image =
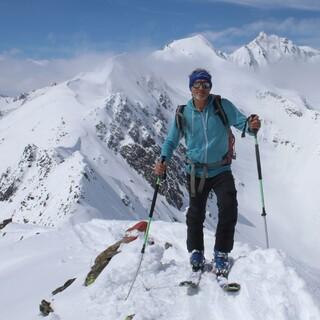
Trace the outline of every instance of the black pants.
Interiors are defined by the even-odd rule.
[[[237,220],[237,200],[236,196],[237,192],[235,187],[233,175],[230,170],[219,174],[214,177],[206,179],[202,193],[197,192],[195,197],[191,197],[190,188],[190,176],[188,176],[189,208],[187,214],[187,248],[190,253],[193,249],[204,250],[203,229],[203,224],[205,219],[206,205],[209,193],[213,189],[217,197],[218,215],[218,222],[216,232],[216,239],[214,249],[223,252],[229,252],[233,249],[235,227]],[[196,191],[200,181],[200,178],[196,178]]]

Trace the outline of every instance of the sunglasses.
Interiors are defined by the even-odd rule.
[[[209,82],[196,82],[193,84],[193,88],[198,89],[200,89],[200,87],[204,89],[210,89],[211,87],[211,86]]]

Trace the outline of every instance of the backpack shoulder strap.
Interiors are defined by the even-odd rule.
[[[185,105],[178,105],[176,109],[175,120],[177,126],[179,130],[183,133],[184,131],[184,114],[183,116],[184,108],[187,106]]]
[[[220,95],[216,95],[214,98],[214,103],[215,113],[219,116],[221,120],[228,132],[229,145],[229,149],[227,153],[224,157],[226,163],[231,163],[232,159],[236,159],[235,146],[235,137],[232,132],[227,115],[224,110],[222,104]]]
[[[222,106],[221,97],[220,95],[215,95],[214,98],[213,105],[214,103],[215,112],[220,118],[225,127],[229,128],[230,127],[229,123],[228,118]]]

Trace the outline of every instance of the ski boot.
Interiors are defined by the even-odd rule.
[[[215,272],[217,277],[221,276],[227,278],[230,270],[230,263],[228,257],[228,253],[223,252],[214,250],[214,260]]]
[[[200,270],[203,270],[205,265],[205,259],[203,251],[194,249],[191,253],[190,259],[190,263],[192,267],[192,271],[194,271],[196,272]]]

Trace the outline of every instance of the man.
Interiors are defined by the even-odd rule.
[[[189,207],[186,218],[187,226],[187,248],[190,254],[190,261],[193,271],[203,269],[205,261],[204,254],[203,225],[205,218],[207,197],[212,189],[215,193],[217,198],[218,214],[218,222],[216,232],[216,239],[214,247],[214,261],[217,275],[227,275],[229,267],[228,262],[228,254],[233,248],[235,227],[237,220],[237,205],[236,190],[230,164],[230,134],[229,126],[233,126],[242,131],[246,130],[251,134],[258,131],[261,124],[258,116],[254,115],[247,119],[228,99],[220,99],[209,92],[212,88],[211,75],[204,69],[196,69],[189,75],[189,87],[191,91],[192,97],[182,111],[183,121],[179,123],[176,118],[170,129],[167,137],[162,147],[161,156],[164,162],[159,161],[155,167],[155,173],[160,176],[166,172],[166,161],[170,160],[175,149],[178,145],[180,138],[184,136],[187,149],[187,186],[189,194]],[[223,123],[221,116],[217,110],[220,105],[227,121],[227,125]],[[180,127],[183,122],[183,128]]]

